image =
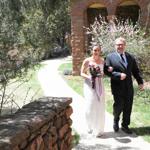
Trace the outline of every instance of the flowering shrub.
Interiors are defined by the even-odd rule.
[[[131,24],[133,23],[129,21],[131,20],[121,21],[120,21],[116,18],[108,23],[101,17],[100,16],[101,20],[100,21],[96,19],[94,23],[88,28],[87,29],[87,34],[92,36],[92,39],[91,44],[96,42],[102,45],[104,52],[108,52],[112,51],[114,46],[114,42],[117,37],[121,36],[125,38],[127,42],[127,49],[134,54],[141,53],[146,47],[149,44],[150,36],[146,36],[146,32],[138,23],[135,25]]]
[[[87,33],[90,37],[91,35],[91,46],[93,43],[97,43],[101,45],[102,45],[102,47],[104,54],[106,54],[114,50],[114,42],[116,38],[121,36],[125,38],[127,42],[126,48],[128,52],[129,52],[135,56],[138,60],[144,74],[145,75],[150,75],[150,55],[147,54],[149,54],[150,42],[150,37],[149,32],[140,26],[138,22],[137,23],[136,25],[133,25],[131,21],[130,23],[130,20],[123,21],[119,21],[116,17],[115,19],[109,22],[105,21],[101,16],[99,21],[96,19],[94,23],[88,28],[87,29]]]

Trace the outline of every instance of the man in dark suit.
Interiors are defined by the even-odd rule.
[[[128,126],[129,126],[130,122],[130,117],[132,109],[133,99],[133,89],[132,74],[136,80],[138,84],[140,89],[143,90],[144,88],[144,83],[135,58],[130,54],[126,52],[125,51],[126,42],[124,38],[120,37],[115,40],[115,47],[116,51],[109,54],[106,58],[104,68],[104,73],[110,77],[111,79],[111,88],[113,96],[114,101],[113,108],[114,121],[113,128],[115,132],[118,132],[119,128],[119,122],[121,112],[122,114],[122,129],[125,133],[132,134],[132,132]]]

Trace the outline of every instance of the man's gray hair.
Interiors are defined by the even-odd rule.
[[[116,39],[115,42],[116,43],[118,42],[116,41],[120,41],[124,42],[125,45],[126,43],[126,42],[125,38],[121,37],[120,37]]]

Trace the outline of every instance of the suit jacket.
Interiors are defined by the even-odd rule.
[[[133,89],[132,74],[138,83],[139,84],[143,84],[143,80],[139,69],[136,61],[134,57],[130,54],[126,52],[125,53],[126,59],[128,64],[127,67],[124,64],[120,58],[120,57],[117,52],[112,52],[106,57],[104,67],[104,73],[110,77],[111,77],[111,86],[112,94],[116,94],[123,95],[128,93],[129,94],[133,95]],[[125,73],[127,76],[125,80],[120,80],[121,74],[121,73]],[[113,71],[112,72],[108,72],[108,68],[109,66],[113,67]]]

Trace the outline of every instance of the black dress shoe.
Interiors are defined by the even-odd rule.
[[[119,131],[119,127],[118,123],[114,122],[113,127],[114,131],[117,132]]]
[[[132,134],[132,131],[127,127],[123,127],[121,128],[122,130],[123,131],[128,134]]]

